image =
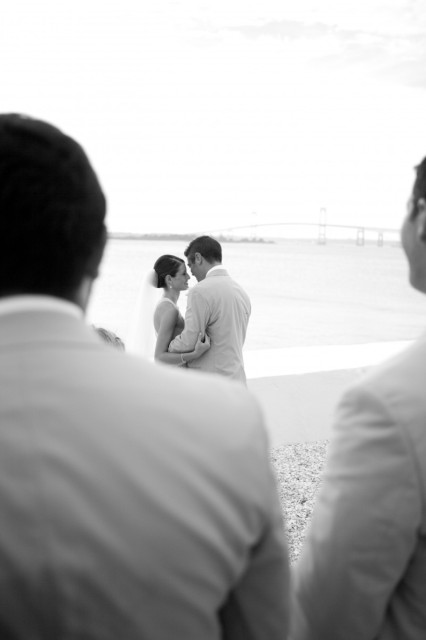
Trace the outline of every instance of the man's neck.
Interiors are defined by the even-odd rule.
[[[222,263],[215,262],[217,263],[211,263],[207,271],[206,270],[206,275],[214,269],[219,268],[223,268],[223,267]]]
[[[82,317],[83,313],[82,309],[74,302],[53,296],[45,295],[19,294],[0,297],[0,315],[23,312],[36,311],[63,312],[78,317]]]

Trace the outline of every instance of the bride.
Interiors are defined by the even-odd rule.
[[[188,289],[189,276],[186,270],[185,261],[176,256],[167,254],[159,257],[156,261],[141,290],[137,317],[133,324],[132,335],[128,339],[130,350],[151,358],[153,353],[155,360],[168,364],[186,367],[186,363],[198,358],[210,348],[210,341],[208,336],[199,335],[198,339],[193,351],[182,353],[168,353],[168,347],[170,343],[184,329],[184,319],[179,310],[177,303],[181,292]],[[152,302],[153,296],[149,294],[161,288],[164,292],[155,307]]]

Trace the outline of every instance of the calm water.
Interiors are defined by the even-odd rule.
[[[426,312],[426,297],[412,290],[408,284],[406,261],[401,248],[391,245],[380,248],[374,245],[358,247],[350,243],[330,243],[322,247],[314,242],[293,240],[269,244],[223,243],[223,263],[234,277],[247,290],[252,302],[252,313],[246,343],[246,350],[299,346],[349,344],[414,339],[424,330]],[[161,241],[111,240],[106,251],[100,278],[96,284],[88,314],[89,320],[112,330],[125,339],[141,279],[160,254],[170,253],[182,256],[187,243]],[[181,294],[183,309],[185,305],[185,295]],[[196,283],[191,277],[190,287]]]

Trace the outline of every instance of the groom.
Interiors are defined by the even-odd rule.
[[[169,344],[169,351],[178,353],[192,351],[200,333],[210,336],[211,348],[199,358],[188,363],[188,367],[218,374],[246,383],[243,358],[243,349],[251,308],[249,297],[242,287],[231,278],[222,264],[222,249],[220,243],[210,236],[201,236],[191,241],[184,254],[187,258],[188,267],[199,283],[189,292],[184,331]]]

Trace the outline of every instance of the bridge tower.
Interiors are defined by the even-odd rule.
[[[318,244],[323,245],[327,244],[326,243],[326,207],[325,209],[324,207],[320,209],[319,217],[318,236]]]
[[[251,215],[252,215],[253,225],[252,224],[253,230],[253,235],[252,237],[253,241],[257,241],[258,239],[258,227],[257,212],[255,211],[253,211]]]
[[[365,242],[364,227],[358,227],[357,231],[356,244],[358,246],[363,246]]]

